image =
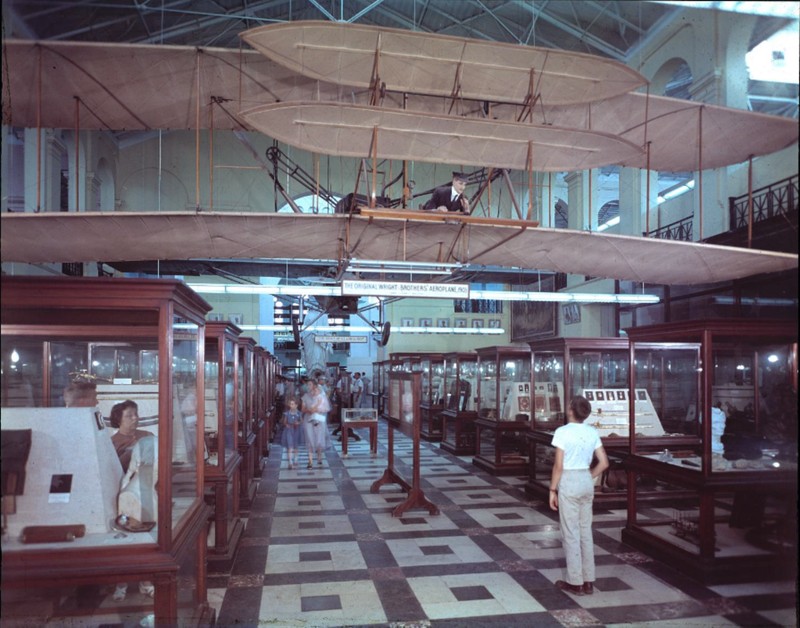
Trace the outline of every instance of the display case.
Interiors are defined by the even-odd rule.
[[[421,374],[421,417],[420,434],[423,439],[432,442],[442,441],[442,424],[441,413],[444,407],[443,395],[444,373],[444,355],[439,353],[424,353],[420,355],[419,367]]]
[[[180,281],[169,280],[48,277],[4,277],[0,286],[2,309],[2,406],[3,454],[2,621],[19,625],[100,625],[106,623],[137,625],[141,622],[164,626],[209,624],[214,618],[206,597],[206,534],[211,510],[203,501],[204,439],[204,318],[210,306]],[[135,442],[113,438],[105,416],[113,402],[128,400],[139,401],[140,429],[153,435],[137,435]],[[112,387],[98,409],[94,399],[79,407],[64,408],[64,387],[77,379]],[[129,470],[125,475],[115,445],[130,452]]]
[[[255,382],[254,397],[256,430],[256,451],[254,473],[255,477],[260,477],[264,462],[269,455],[269,444],[272,427],[274,404],[274,383],[271,356],[267,350],[260,346],[256,346],[254,350],[254,364]]]
[[[531,409],[531,351],[529,347],[506,346],[480,348],[476,350],[478,358],[478,379],[476,433],[476,453],[472,463],[480,468],[496,475],[526,474],[528,470],[528,443],[526,437],[530,425]]]
[[[647,390],[669,426],[695,426],[702,440],[697,446],[653,452],[643,446],[637,414],[625,463],[629,471],[666,487],[675,487],[689,494],[685,500],[672,502],[672,508],[655,511],[646,507],[645,496],[637,482],[628,484],[628,516],[622,540],[708,584],[796,576],[797,516],[797,321],[722,319],[658,325],[629,329],[630,359],[638,366],[630,372],[629,391]],[[688,342],[700,347],[693,361],[677,362],[677,351]],[[686,386],[694,378],[697,386]]]
[[[257,436],[257,423],[255,415],[255,376],[254,369],[255,339],[239,336],[237,340],[238,361],[236,375],[236,386],[238,421],[238,446],[242,461],[240,468],[240,505],[243,510],[248,510],[255,496],[260,473],[256,474],[257,461],[259,457],[256,446]]]
[[[475,432],[477,384],[477,354],[473,352],[444,353],[444,379],[443,383],[444,399],[444,407],[441,413],[443,434],[441,448],[453,454],[463,456],[471,456],[475,454],[476,436]]]
[[[378,416],[382,416],[381,391],[381,367],[382,361],[374,361],[372,368],[372,382],[370,394],[371,400],[371,407],[377,410]]]
[[[662,356],[665,360],[639,364],[639,369],[658,382],[664,368],[675,375],[680,370],[681,378],[670,384],[668,394],[662,394],[663,386],[643,387],[637,390],[633,400],[628,399],[629,343],[628,338],[557,338],[531,342],[532,426],[528,434],[529,476],[525,491],[536,498],[547,499],[555,453],[551,445],[552,437],[556,428],[566,423],[566,406],[574,395],[584,395],[592,406],[592,414],[585,421],[597,429],[612,465],[596,482],[595,502],[607,506],[624,506],[626,498],[626,488],[629,477],[623,466],[628,452],[631,403],[637,416],[640,446],[653,452],[695,446],[700,442],[697,425],[676,420],[672,401],[682,396],[696,395],[698,383],[695,367],[699,349],[697,344],[674,346],[671,354]],[[653,500],[670,499],[677,496],[671,493],[666,494],[655,484],[642,480],[641,492]]]
[[[393,370],[398,370],[404,372],[419,372],[420,352],[393,352],[389,355]]]
[[[378,400],[379,406],[379,416],[385,417],[388,410],[389,380],[391,362],[389,359],[378,362],[380,372],[379,377],[380,384]]]
[[[235,377],[238,361],[237,340],[241,332],[239,328],[229,322],[207,322],[205,336],[205,441],[207,453],[205,476],[207,500],[214,508],[213,526],[209,536],[209,560],[231,560],[244,526],[239,512],[241,456],[238,447],[238,418],[236,410]]]

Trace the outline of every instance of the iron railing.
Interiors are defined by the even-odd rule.
[[[779,216],[786,216],[792,213],[797,213],[800,196],[798,189],[798,174],[773,183],[753,191],[752,195],[753,217],[753,222],[757,223]],[[688,216],[648,233],[642,233],[646,237],[675,240],[693,241],[693,216]],[[729,197],[730,231],[748,227],[749,220],[748,193],[737,197]]]
[[[642,233],[646,237],[661,239],[693,241],[693,216],[688,216],[667,225],[649,233]]]
[[[774,217],[798,212],[798,202],[800,198],[798,191],[798,174],[771,184],[753,191],[752,198],[753,223],[764,221]],[[748,194],[729,198],[730,226],[731,230],[747,227],[749,223]]]

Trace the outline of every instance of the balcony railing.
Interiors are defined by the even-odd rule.
[[[798,212],[798,202],[800,198],[798,191],[798,174],[753,191],[752,200],[753,224],[779,216]],[[730,226],[731,230],[747,227],[749,222],[748,194],[729,198]]]
[[[800,197],[798,190],[798,174],[753,191],[752,197],[753,213],[753,222],[757,223],[780,216],[787,216],[792,213],[797,214]],[[649,233],[642,233],[646,237],[676,240],[693,241],[693,216],[688,216]],[[730,226],[729,232],[748,227],[749,216],[748,203],[748,194],[729,198]]]
[[[693,216],[688,216],[667,225],[649,233],[643,233],[644,237],[649,237],[661,239],[693,241]]]

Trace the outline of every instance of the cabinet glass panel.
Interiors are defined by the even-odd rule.
[[[680,434],[697,436],[699,432],[698,412],[699,408],[699,348],[672,348],[666,347],[658,349],[637,349],[635,355],[635,381],[636,433],[647,435]],[[600,405],[600,400],[595,399],[595,406]]]
[[[478,401],[478,415],[482,418],[501,421],[528,421],[530,417],[530,357],[505,354],[501,351],[493,356],[482,356],[479,363],[480,385],[480,395]]]
[[[175,530],[181,526],[181,520],[201,494],[198,482],[197,451],[199,440],[197,425],[198,421],[197,372],[199,360],[199,326],[179,315],[173,317],[173,392],[176,397],[173,401],[172,494],[172,523]]]
[[[533,357],[533,401],[534,429],[554,430],[565,422],[565,397],[563,385],[564,375],[564,355],[558,353],[536,352]]]
[[[39,407],[48,404],[44,396],[43,384],[45,370],[43,364],[45,343],[37,340],[2,336],[2,388],[0,388],[0,402],[3,407]],[[85,369],[86,359],[85,342],[81,345],[74,348],[68,368]],[[61,395],[69,380],[62,377],[62,383],[56,394],[56,404],[63,405]]]
[[[218,420],[220,387],[219,350],[217,342],[207,340],[205,351],[204,385],[205,389],[205,421],[204,425],[205,435],[205,441],[208,457],[206,461],[208,465],[218,466],[224,458],[220,455],[219,436],[218,431],[220,425]]]

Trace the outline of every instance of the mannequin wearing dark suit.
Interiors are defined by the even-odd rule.
[[[454,212],[469,212],[469,201],[463,192],[466,185],[466,176],[461,173],[453,173],[453,180],[451,184],[442,186],[435,188],[430,199],[424,204],[423,209],[443,211]]]

